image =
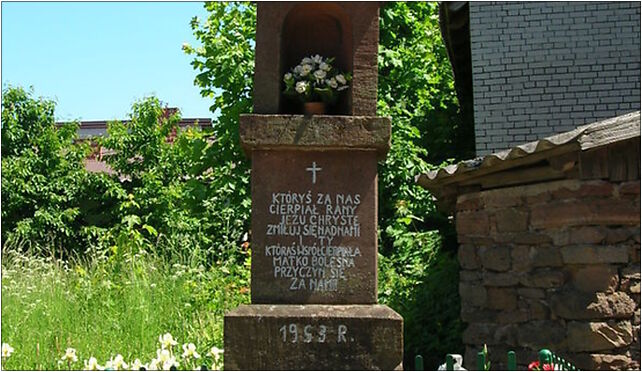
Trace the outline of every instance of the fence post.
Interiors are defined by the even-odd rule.
[[[454,371],[454,360],[451,354],[447,354],[446,359],[446,370],[449,371]]]
[[[485,356],[483,352],[481,351],[477,353],[477,361],[476,359],[477,365],[477,370],[480,371],[485,371]]]
[[[540,363],[540,368],[543,368],[544,363],[545,364],[552,364],[553,362],[553,355],[551,351],[547,349],[541,349],[538,354],[538,358]]]
[[[515,371],[517,370],[516,361],[516,355],[514,351],[508,351],[507,356],[507,360],[508,370],[511,371]]]
[[[415,360],[415,371],[423,371],[424,369],[423,357],[420,355],[416,355]]]

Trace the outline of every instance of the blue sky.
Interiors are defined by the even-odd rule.
[[[209,107],[214,100],[200,97],[199,89],[192,84],[196,73],[190,64],[192,58],[181,51],[182,42],[197,45],[189,24],[193,15],[205,20],[208,16],[201,2],[2,2],[2,85],[17,85],[27,88],[33,86],[35,95],[56,100],[56,120],[109,120],[126,118],[134,101],[153,94],[170,107],[180,107],[184,117],[212,117]]]

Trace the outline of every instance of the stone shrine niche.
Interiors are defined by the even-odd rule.
[[[352,34],[350,21],[344,9],[336,4],[328,3],[307,3],[298,5],[291,9],[285,18],[281,35],[281,59],[280,76],[282,76],[305,57],[318,54],[324,57],[335,57],[334,65],[339,71],[352,73]],[[350,89],[339,96],[339,100],[333,110],[328,113],[335,114],[350,114]],[[282,97],[280,113],[299,113],[297,103]]]
[[[318,54],[324,57],[335,57],[334,65],[341,71],[351,73],[353,78],[349,89],[341,94],[336,106],[330,110],[329,114],[340,115],[376,115],[376,105],[378,33],[378,3],[322,2],[259,2],[257,14],[256,54],[255,61],[254,114],[300,114],[300,109],[296,103],[283,96],[283,75],[307,56]]]

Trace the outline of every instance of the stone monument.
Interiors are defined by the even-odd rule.
[[[384,370],[401,369],[403,356],[403,319],[389,307],[377,304],[377,160],[385,158],[390,146],[391,119],[376,116],[378,30],[378,3],[331,3],[259,2],[257,13],[254,113],[240,117],[240,142],[247,156],[251,157],[252,233],[251,305],[244,305],[226,314],[224,328],[225,370],[292,370],[337,369]],[[306,116],[299,114],[298,107],[283,96],[282,76],[304,57],[316,54],[331,57],[342,71],[349,71],[353,77],[351,85],[328,115]]]

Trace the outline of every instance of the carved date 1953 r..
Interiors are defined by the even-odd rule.
[[[309,324],[302,327],[293,323],[288,325],[282,325],[279,330],[283,342],[300,343],[298,342],[311,343],[313,342],[318,343],[334,342],[334,338],[328,338],[328,327],[324,325],[313,326]],[[347,326],[343,325],[338,325],[336,335],[336,343],[347,343]]]

